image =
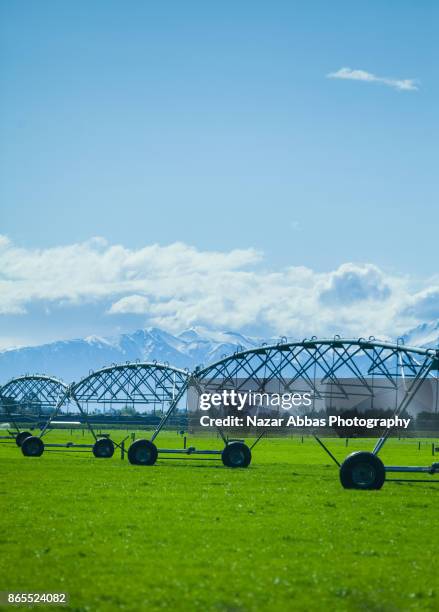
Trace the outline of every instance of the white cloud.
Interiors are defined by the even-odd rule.
[[[150,309],[150,304],[149,299],[145,297],[140,295],[130,295],[122,298],[116,302],[112,304],[108,312],[110,314],[147,314]]]
[[[380,77],[363,70],[354,70],[347,67],[344,67],[335,72],[332,72],[327,75],[327,78],[352,80],[356,80],[366,82],[375,82],[380,83],[401,91],[418,91],[418,81],[414,79],[399,79],[384,77]]]
[[[385,276],[381,270],[375,266],[369,264],[360,266],[351,264],[343,264],[328,280],[328,287],[320,293],[320,299],[323,304],[345,306],[350,306],[355,303],[368,300],[381,301],[388,299],[391,294],[391,290],[386,281]]]
[[[416,293],[409,299],[406,311],[406,313],[422,320],[430,320],[439,318],[439,288],[437,285],[433,285]]]
[[[137,249],[130,249],[98,239],[76,244],[39,250],[20,248],[4,239],[0,239],[0,313],[25,316],[26,310],[39,304],[44,308],[71,306],[97,305],[109,317],[122,317],[127,314],[142,315],[145,325],[155,325],[174,332],[193,325],[232,330],[255,328],[274,334],[302,337],[314,333],[318,335],[358,335],[395,336],[418,323],[420,314],[433,313],[436,293],[426,285],[412,290],[409,279],[389,274],[371,264],[345,263],[333,272],[317,272],[305,267],[297,266],[271,271],[261,264],[262,255],[253,249],[237,250],[228,252],[200,251],[181,242],[167,246],[152,245]]]

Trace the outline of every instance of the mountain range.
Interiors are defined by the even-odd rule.
[[[211,363],[230,353],[236,351],[239,346],[242,350],[260,345],[263,340],[248,337],[232,332],[208,332],[204,330],[188,329],[176,336],[157,328],[139,329],[133,333],[106,338],[93,336],[82,339],[59,341],[43,345],[10,349],[0,351],[0,385],[11,378],[26,373],[42,373],[52,375],[69,382],[76,381],[88,374],[90,369],[96,370],[114,363],[123,363],[127,361],[149,361],[168,362],[176,367],[193,369],[198,365]]]
[[[245,349],[260,346],[264,339],[246,336],[235,332],[217,332],[196,328],[187,329],[176,336],[157,328],[148,328],[110,338],[92,336],[82,339],[59,341],[37,346],[8,349],[0,351],[0,385],[11,378],[23,374],[36,372],[50,374],[69,382],[76,381],[86,375],[90,369],[95,370],[111,364],[137,360],[167,362],[177,367],[192,369],[197,365],[213,363],[224,355],[230,354],[239,349]],[[434,347],[439,344],[439,321],[422,324],[403,335],[404,343],[411,346]],[[276,339],[268,339],[267,342],[276,342]]]

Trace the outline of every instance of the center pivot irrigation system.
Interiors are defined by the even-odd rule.
[[[88,426],[95,440],[93,444],[79,445],[72,442],[57,446],[72,450],[86,446],[96,457],[109,458],[121,443],[112,440],[109,434],[97,435],[89,419],[90,409],[108,409],[117,404],[157,412],[159,418],[150,438],[133,441],[128,451],[129,462],[139,465],[154,465],[159,455],[169,459],[174,455],[221,460],[228,467],[247,467],[251,461],[251,450],[263,435],[263,430],[251,447],[242,440],[228,439],[222,430],[217,429],[223,444],[222,449],[161,448],[156,445],[156,437],[180,414],[188,414],[188,395],[199,395],[205,388],[263,391],[276,384],[286,392],[299,381],[306,386],[320,406],[337,407],[337,402],[352,400],[355,406],[378,406],[380,397],[385,397],[386,407],[391,404],[393,416],[407,415],[414,407],[424,384],[428,386],[427,402],[430,412],[438,402],[439,351],[432,349],[422,349],[378,341],[374,338],[344,339],[337,336],[331,339],[319,339],[315,337],[298,342],[284,342],[236,352],[204,368],[198,367],[191,373],[166,364],[150,363],[130,363],[112,366],[92,373],[68,387],[57,381],[62,387],[50,416],[38,437],[26,435],[20,442],[23,455],[40,456],[46,446],[56,446],[43,443],[43,438],[50,429],[63,406],[68,402],[77,408],[80,420]],[[439,462],[428,466],[385,466],[378,455],[393,431],[385,429],[371,452],[358,451],[351,454],[340,464],[320,437],[315,434],[316,440],[339,467],[341,484],[346,488],[380,489],[388,472],[417,472],[425,474],[439,473]],[[0,390],[1,398],[7,395],[8,387],[17,381],[11,381]],[[23,381],[38,377],[21,377]]]
[[[8,436],[0,436],[0,440],[15,440],[16,445],[21,447],[25,439],[33,435],[28,429],[32,429],[42,421],[46,421],[60,401],[64,399],[69,387],[61,380],[45,375],[25,375],[9,380],[0,390],[0,409],[8,422]],[[23,423],[28,424],[27,429],[21,427]]]
[[[371,407],[379,403],[380,395],[391,409],[394,416],[407,414],[416,402],[422,387],[428,386],[428,407],[431,411],[438,403],[438,384],[439,354],[438,350],[407,347],[401,343],[396,344],[377,341],[373,338],[345,339],[337,337],[320,340],[315,337],[298,342],[285,342],[238,352],[215,363],[207,368],[196,370],[192,378],[196,382],[202,381],[205,388],[232,388],[245,391],[251,388],[262,391],[274,383],[284,390],[293,389],[295,383],[299,382],[312,392],[314,397],[329,408],[347,400],[353,400],[353,405]],[[352,453],[340,464],[322,440],[314,433],[317,441],[339,467],[341,484],[346,488],[378,489],[382,487],[387,472],[401,472],[435,474],[439,472],[439,462],[428,466],[385,466],[378,455],[393,431],[385,429],[371,452],[360,451]],[[250,462],[241,457],[242,466]]]
[[[39,435],[26,438],[20,446],[24,456],[41,456],[46,448],[78,452],[92,452],[96,458],[112,458],[116,447],[120,448],[125,440],[117,441],[111,439],[110,434],[98,434],[91,417],[100,411],[104,413],[120,406],[149,410],[163,414],[170,404],[175,410],[186,388],[188,372],[168,365],[155,363],[128,363],[121,365],[114,365],[91,373],[77,383],[71,384],[60,397]],[[78,415],[78,421],[59,421],[60,424],[87,427],[95,440],[92,444],[72,442],[49,444],[42,439],[52,430],[66,405],[74,409]],[[152,465],[157,457],[157,449],[151,440],[138,440],[129,447],[128,456],[130,463]]]

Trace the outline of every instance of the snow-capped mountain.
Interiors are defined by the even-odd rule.
[[[173,335],[157,328],[140,329],[133,333],[107,338],[93,336],[83,339],[60,341],[38,346],[9,349],[0,351],[0,385],[13,377],[23,374],[36,372],[54,375],[68,382],[77,381],[91,370],[96,370],[113,363],[122,363],[134,360],[168,362],[177,367],[192,369],[198,365],[207,365],[236,350],[259,346],[264,339],[245,336],[234,332],[215,332],[198,328],[189,329],[177,335]],[[439,321],[422,324],[403,335],[406,346],[437,347],[439,343]]]
[[[113,363],[122,363],[134,360],[168,362],[177,367],[193,369],[196,365],[212,363],[225,355],[236,351],[238,347],[249,348],[259,345],[262,340],[245,336],[232,332],[213,332],[192,328],[175,336],[157,328],[149,328],[111,338],[104,338],[93,336],[83,339],[60,341],[38,346],[4,350],[0,352],[0,385],[11,378],[26,373],[41,373],[50,374],[69,382],[78,380],[89,373],[89,369],[96,370]]]

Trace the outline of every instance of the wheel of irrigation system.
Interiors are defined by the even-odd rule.
[[[24,431],[22,432],[21,432],[15,437],[15,441],[18,447],[21,447],[23,442],[26,438],[31,437],[32,435],[30,432]]]
[[[235,468],[244,468],[248,467],[251,462],[251,451],[248,446],[241,442],[231,442],[226,445],[221,455],[224,466]]]
[[[44,451],[44,444],[40,437],[34,436],[29,436],[22,442],[21,448],[23,455],[29,457],[38,457],[42,455]]]
[[[103,438],[96,441],[93,446],[92,450],[93,454],[96,458],[110,458],[114,455],[115,448],[114,444],[112,440],[107,438]]]
[[[340,480],[343,487],[349,489],[357,489],[374,490],[381,489],[385,480],[385,468],[381,459],[372,453],[359,451],[353,453],[347,457],[340,467]]]
[[[154,465],[156,461],[158,456],[158,452],[157,448],[154,443],[148,440],[143,439],[133,442],[128,450],[128,458],[131,464],[138,465],[142,465],[149,466]]]

